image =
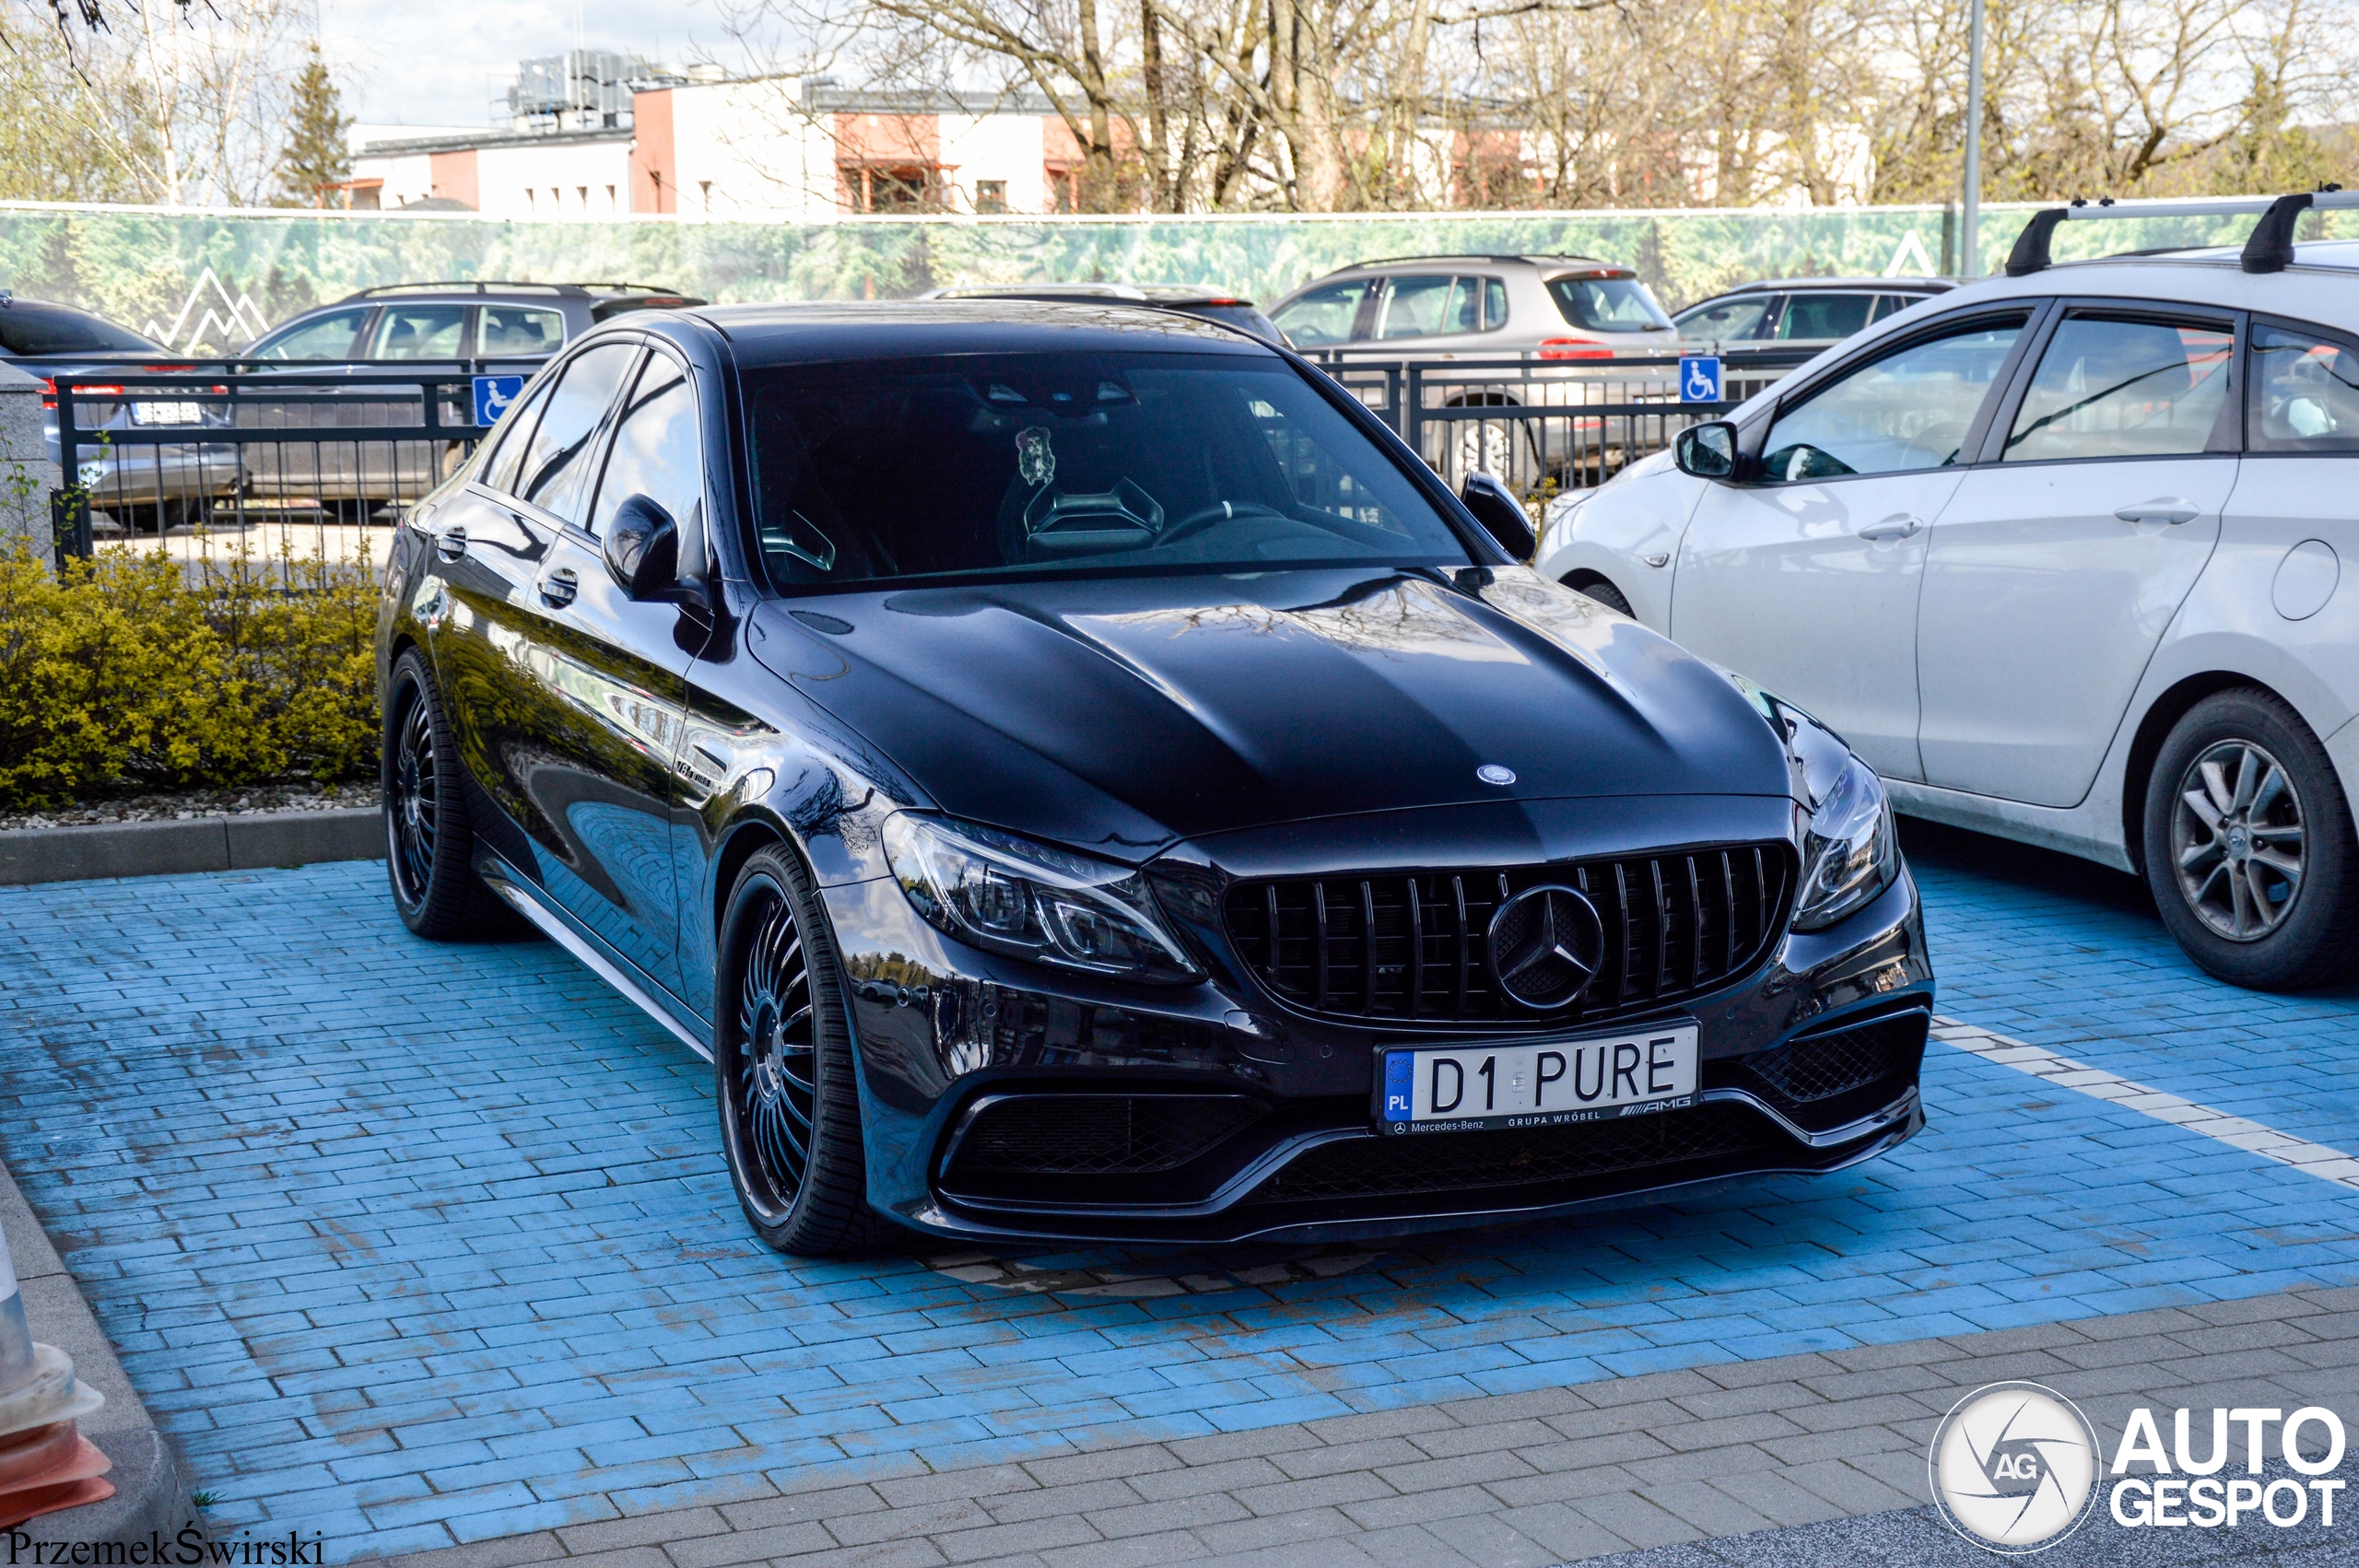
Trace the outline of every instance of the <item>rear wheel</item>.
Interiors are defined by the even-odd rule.
[[[2266,691],[2236,689],[2207,696],[2175,725],[2156,758],[2147,790],[2142,845],[2147,881],[2165,925],[2190,958],[2222,979],[2262,989],[2295,989],[2337,980],[2352,973],[2359,929],[2359,860],[2348,802],[2321,743],[2288,705]]]
[[[889,1231],[868,1205],[860,1111],[840,967],[816,893],[799,861],[784,848],[771,847],[753,854],[738,876],[722,926],[716,1001],[715,1078],[724,1153],[741,1208],[761,1240],[781,1252],[810,1256],[841,1255],[874,1246]]]
[[[438,940],[503,934],[515,930],[515,919],[472,869],[474,836],[451,733],[422,653],[412,647],[395,660],[383,712],[381,782],[387,835],[389,877],[396,908],[406,926],[418,935]]]

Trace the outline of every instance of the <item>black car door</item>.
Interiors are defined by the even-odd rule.
[[[453,591],[472,623],[449,640],[467,669],[450,679],[463,759],[531,843],[534,864],[522,868],[561,908],[658,987],[675,989],[677,896],[671,859],[672,768],[680,730],[687,665],[696,649],[679,647],[676,605],[631,603],[607,573],[589,525],[594,475],[619,396],[645,351],[638,341],[599,342],[555,368],[534,427],[511,472],[495,457],[486,474],[508,480],[506,495],[481,497],[478,510],[504,514],[493,526],[533,541],[533,549],[477,552],[469,534],[470,589]]]

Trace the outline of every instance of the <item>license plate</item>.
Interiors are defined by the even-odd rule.
[[[1588,1038],[1525,1045],[1387,1050],[1380,1054],[1378,1119],[1386,1133],[1542,1126],[1661,1111],[1693,1103],[1698,1082],[1698,1029],[1685,1023]]]
[[[135,424],[146,426],[187,425],[201,422],[201,405],[195,402],[174,401],[170,402],[144,401],[132,404],[132,416]]]

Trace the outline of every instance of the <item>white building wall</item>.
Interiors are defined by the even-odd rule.
[[[958,193],[955,204],[958,211],[975,212],[975,186],[980,180],[1004,180],[1007,211],[1019,214],[1036,214],[1048,209],[1044,175],[1045,120],[1026,114],[958,115],[944,114],[939,117],[941,158]]]
[[[356,178],[379,178],[385,181],[380,193],[380,206],[388,210],[431,196],[431,155],[418,153],[392,157],[359,155],[353,159],[353,173]]]
[[[538,143],[525,146],[494,145],[477,152],[478,207],[485,215],[517,221],[612,219],[630,212],[629,137],[620,135],[595,141]]]
[[[835,158],[826,116],[812,117],[801,107],[799,84],[788,77],[673,88],[671,97],[679,215],[683,219],[775,217],[802,221],[823,221],[837,216]]]

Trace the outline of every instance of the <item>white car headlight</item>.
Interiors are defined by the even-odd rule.
[[[1044,963],[1132,979],[1168,982],[1197,978],[1201,972],[1164,926],[1142,872],[976,825],[904,813],[889,818],[883,833],[888,861],[911,904],[931,925],[974,945]]]
[[[1791,927],[1800,931],[1825,928],[1871,902],[1895,881],[1900,863],[1894,814],[1887,793],[1872,770],[1854,755],[1813,808],[1802,845],[1803,876]]]

